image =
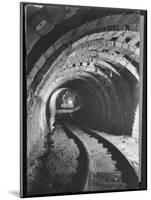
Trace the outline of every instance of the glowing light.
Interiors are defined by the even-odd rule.
[[[68,101],[68,104],[73,105],[73,102],[70,98]]]

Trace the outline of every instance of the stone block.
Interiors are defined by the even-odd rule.
[[[124,42],[122,44],[122,49],[127,50],[128,50],[129,47],[128,43]]]
[[[29,89],[33,80],[33,78],[29,77],[27,79],[27,89]]]
[[[41,68],[44,63],[45,63],[46,59],[47,58],[43,55],[41,55],[41,56],[35,64],[35,65],[37,68]]]
[[[139,56],[140,50],[140,48],[135,48],[134,50],[134,54]]]
[[[54,50],[54,48],[52,44],[44,54],[45,57],[47,58],[53,54]]]
[[[99,39],[103,37],[104,33],[102,32],[103,33],[98,32],[100,33],[96,33],[89,35],[87,39],[88,41],[93,40]]]
[[[68,32],[62,36],[64,44],[67,43],[72,39],[73,35],[73,30],[69,31],[71,32]]]
[[[58,49],[64,44],[63,37],[59,38],[53,45],[54,49],[57,50]]]
[[[131,53],[134,52],[135,48],[134,46],[130,45],[129,46],[129,50]]]
[[[36,66],[34,66],[31,71],[29,75],[28,74],[28,79],[33,79],[36,75],[39,70]]]
[[[76,65],[75,70],[79,71],[80,70],[79,66]]]
[[[44,64],[42,68],[41,67],[40,71],[42,74],[46,74],[49,69],[51,65],[52,64]]]
[[[112,49],[114,45],[114,42],[109,40],[105,40],[104,50],[105,49]]]
[[[94,49],[98,49],[101,45],[99,41],[100,40],[91,40],[88,42],[89,46],[88,48],[89,50]]]
[[[114,45],[115,43],[115,49],[121,49],[122,47],[122,42],[118,41],[115,41]]]
[[[46,21],[43,20],[36,28],[36,32],[37,31],[39,35],[43,36],[48,35],[46,34],[54,29],[54,25],[50,24]]]
[[[54,28],[54,25],[49,23],[46,19],[39,15],[37,15],[32,19],[31,24],[31,25],[36,32],[40,35],[42,36],[45,35]]]
[[[87,66],[87,62],[82,62],[82,66],[85,67]]]
[[[87,41],[81,44],[82,49],[88,49],[88,42]]]
[[[129,43],[131,45],[135,46],[136,43],[140,42],[140,36],[138,35],[134,37]]]
[[[43,74],[39,73],[37,73],[35,78],[34,81],[36,84],[38,86],[43,78]]]

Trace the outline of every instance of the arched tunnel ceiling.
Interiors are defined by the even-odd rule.
[[[142,78],[139,74],[143,71],[140,55],[140,42],[142,38],[142,11],[122,9],[103,8],[55,5],[26,4],[24,8],[23,29],[23,33],[26,55],[23,55],[26,75],[26,94],[27,102],[24,106],[25,114],[27,111],[27,133],[22,137],[27,139],[26,143],[25,154],[27,169],[26,175],[27,179],[27,194],[52,194],[60,192],[91,191],[104,191],[110,189],[117,190],[138,188],[142,176],[140,172],[140,143],[139,122],[140,96],[142,88]],[[145,45],[141,43],[141,47]]]
[[[74,117],[86,125],[92,123],[92,128],[101,129],[114,134],[126,134],[131,135],[135,111],[138,101],[139,73],[139,69],[140,31],[139,33],[140,23],[139,12],[109,9],[106,11],[95,8],[63,7],[52,6],[38,7],[29,6],[27,9],[27,28],[26,32],[27,36],[26,47],[27,51],[27,60],[26,64],[27,78],[28,114],[32,113],[38,100],[42,103],[41,113],[45,112],[46,105],[50,96],[57,88],[64,87],[68,87],[74,90],[80,94],[83,101],[86,105],[81,112],[77,112]],[[87,121],[83,120],[85,115],[90,116]],[[83,94],[87,95],[87,102],[85,98]],[[89,114],[93,112],[93,117]],[[91,109],[86,109],[91,107]]]

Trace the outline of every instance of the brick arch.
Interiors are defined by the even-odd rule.
[[[112,41],[113,35],[114,37],[115,32],[108,32],[112,35],[111,36],[105,40],[104,38],[102,42],[102,33],[99,35],[101,39],[97,38],[97,40],[95,34],[92,34],[77,41],[71,45],[65,46],[67,47],[66,49],[62,49],[62,54],[60,51],[59,56],[60,58],[61,54],[63,58],[64,57],[61,61],[56,62],[57,58],[57,57],[53,56],[52,52],[59,50],[57,49],[52,46],[43,54],[41,56],[37,62],[36,62],[31,71],[28,77],[28,78],[29,87],[31,83],[38,75],[45,76],[45,75],[50,69],[50,65],[52,69],[54,64],[55,63],[60,66],[64,63],[65,57],[73,56],[71,55],[75,53],[75,51],[78,55],[78,51],[82,49],[86,51],[87,50],[90,52],[85,52],[89,54],[92,52],[92,53],[97,50],[99,54],[98,59],[100,56],[101,60],[105,60],[111,61],[117,63],[121,63],[123,66],[128,68],[136,77],[138,80],[137,70],[135,67],[129,60],[138,62],[139,57],[138,56],[139,52],[139,48],[138,48],[134,45],[123,42],[121,42],[119,37],[119,41]],[[57,42],[61,47],[61,43],[60,39]],[[129,56],[131,56],[127,60],[124,55]],[[69,62],[66,64],[70,65],[72,64],[68,58]],[[135,32],[131,32],[132,36]],[[58,46],[55,42],[54,46]],[[73,62],[77,62],[76,58]],[[135,33],[136,37],[139,35]],[[112,40],[106,40],[110,38]],[[121,54],[119,56],[119,53],[123,53]],[[54,62],[53,60],[52,58],[54,58]]]
[[[138,15],[136,14],[128,15],[117,15],[100,17],[88,22],[82,24],[70,30],[67,28],[63,35],[62,35],[50,44],[49,43],[46,35],[42,40],[47,42],[46,48],[38,51],[39,59],[33,53],[39,44],[35,45],[28,57],[28,58],[33,56],[34,62],[29,59],[28,76],[28,82],[27,87],[29,91],[32,91],[33,97],[39,97],[43,103],[45,105],[54,88],[61,87],[62,83],[59,79],[64,79],[64,82],[69,82],[69,77],[73,80],[77,78],[90,83],[89,87],[93,90],[93,88],[97,89],[96,96],[100,102],[100,108],[106,105],[105,109],[108,114],[105,119],[104,115],[99,114],[99,119],[104,118],[109,125],[110,123],[111,130],[116,134],[120,134],[126,131],[126,134],[131,134],[132,125],[133,123],[134,113],[137,103],[137,101],[132,94],[133,89],[139,81],[139,73],[138,69],[139,57],[139,33],[137,32],[139,28]],[[127,74],[131,74],[130,78],[127,78]],[[47,34],[50,38],[50,33]]]

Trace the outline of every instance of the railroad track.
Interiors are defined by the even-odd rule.
[[[77,172],[73,179],[72,180],[72,186],[68,187],[68,192],[72,191],[75,192],[84,191],[87,183],[87,179],[89,171],[89,156],[88,152],[83,143],[78,137],[78,136],[71,131],[63,122],[61,125],[68,138],[72,138],[76,144],[80,152],[80,154],[77,160],[78,160],[78,163]]]
[[[138,186],[138,178],[135,172],[135,171],[125,156],[111,143],[103,137],[98,134],[98,133],[92,130],[82,127],[81,126],[81,130],[82,130],[88,134],[92,137],[95,137],[98,141],[98,142],[102,143],[104,148],[107,148],[108,152],[112,155],[112,160],[116,161],[115,164],[116,168],[121,172],[121,178],[122,182],[126,184],[126,188],[129,189],[136,189]]]
[[[136,189],[138,186],[138,179],[136,174],[134,170],[128,161],[122,153],[111,143],[97,133],[93,130],[88,129],[79,125],[75,122],[66,120],[67,121],[59,121],[53,134],[51,137],[51,144],[48,140],[47,148],[48,147],[47,151],[40,159],[42,164],[39,172],[40,176],[39,185],[35,185],[33,182],[32,190],[41,193],[39,194],[46,193],[72,193],[86,191],[84,192],[97,191],[106,191],[132,189]]]
[[[73,134],[83,143],[84,147],[86,150],[89,161],[89,165],[87,168],[89,171],[85,174],[87,174],[87,180],[85,180],[83,187],[83,191],[98,191],[111,190],[136,189],[138,186],[138,178],[133,168],[123,154],[112,144],[96,132],[86,128],[82,127],[81,126],[69,123],[64,123],[64,125],[65,131],[69,131]]]

